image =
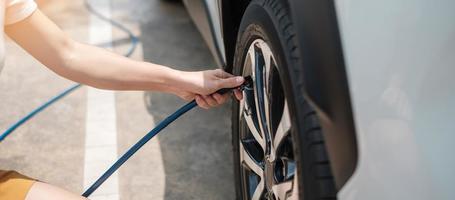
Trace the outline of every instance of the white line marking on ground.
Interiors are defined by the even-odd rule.
[[[104,171],[108,169],[113,162],[117,159],[117,141],[116,118],[115,93],[112,91],[101,90],[90,87],[87,88],[87,111],[86,126],[85,149],[84,180],[84,189],[87,189]],[[90,19],[90,43],[95,44],[110,42],[112,41],[112,25],[102,20],[91,14]],[[119,199],[119,193],[118,174],[114,173],[99,189],[90,196],[90,200],[100,200],[104,199],[115,200]],[[105,16],[110,17],[110,0],[95,0],[90,2],[92,6]],[[112,47],[110,44],[108,48]]]

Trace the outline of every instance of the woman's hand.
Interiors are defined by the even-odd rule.
[[[180,85],[178,85],[174,94],[188,101],[195,99],[198,105],[203,108],[207,109],[211,107],[215,107],[224,103],[229,98],[230,94],[228,93],[222,95],[215,92],[223,88],[233,88],[238,87],[244,82],[244,78],[240,76],[235,76],[224,71],[220,69],[211,70],[192,72],[182,72]],[[240,90],[234,89],[234,94],[237,99],[240,100],[242,99],[242,94]]]

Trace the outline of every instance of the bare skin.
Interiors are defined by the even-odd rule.
[[[174,94],[188,101],[195,99],[199,106],[206,109],[221,105],[229,98],[229,94],[222,95],[213,93],[222,88],[231,88],[240,86],[245,80],[241,77],[236,77],[221,70],[211,70],[190,72],[177,70],[161,65],[133,60],[103,49],[74,41],[40,11],[36,10],[31,16],[17,23],[5,27],[5,33],[30,54],[54,72],[68,79],[97,88],[115,90],[138,90],[159,91]],[[51,200],[63,200],[86,199],[62,189],[45,183],[35,182],[27,195],[26,200],[33,200],[44,199]],[[240,91],[234,90],[236,99],[241,99],[242,95]]]
[[[27,193],[26,200],[56,200],[60,199],[65,200],[76,200],[87,199],[85,198],[80,196],[69,192],[58,187],[48,184],[40,182],[35,182],[32,186],[29,192]]]

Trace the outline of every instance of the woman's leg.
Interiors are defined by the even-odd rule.
[[[45,183],[39,182],[35,182],[32,186],[28,193],[27,192],[26,200],[44,200],[42,199],[51,200],[85,200],[87,199],[83,197],[69,192],[60,188]]]

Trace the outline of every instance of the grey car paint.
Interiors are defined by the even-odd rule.
[[[428,1],[360,0],[336,0],[336,6],[349,83],[359,149],[359,157],[357,169],[352,177],[339,193],[339,199],[367,199],[371,200],[398,199],[422,200],[427,199],[455,199],[455,156],[451,155],[455,150],[455,105],[455,80],[453,76],[455,72],[455,1],[447,0]]]
[[[216,61],[219,66],[226,66],[226,60],[224,43],[222,33],[221,4],[220,0],[183,0],[184,3],[189,13],[202,35],[214,57]]]

